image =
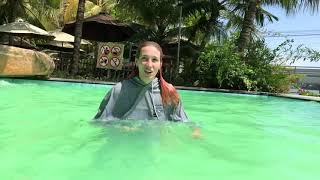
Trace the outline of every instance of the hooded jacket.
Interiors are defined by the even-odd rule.
[[[176,107],[170,105],[166,106],[163,106],[159,86],[158,77],[148,84],[146,84],[138,78],[134,76],[134,78],[117,83],[107,94],[102,101],[99,108],[98,112],[94,118],[94,120],[100,121],[123,120],[129,119],[142,120],[161,120],[180,121],[187,122],[188,118],[186,114],[180,100]]]

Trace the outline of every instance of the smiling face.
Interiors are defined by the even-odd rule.
[[[155,47],[151,45],[149,45],[141,48],[139,57],[136,61],[136,64],[138,68],[139,72],[139,78],[144,82],[147,84],[151,82],[156,76],[160,69],[162,65],[161,58],[161,52]]]

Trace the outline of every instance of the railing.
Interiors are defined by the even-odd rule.
[[[128,60],[124,61],[123,65],[122,70],[105,69],[100,68],[96,68],[96,60],[92,56],[81,54],[80,61],[79,59],[78,73],[81,77],[90,79],[117,82],[127,78],[133,70],[134,66],[135,66],[134,62]],[[67,74],[71,61],[73,57],[72,52],[56,52],[51,54],[51,57],[53,57],[56,67],[54,71],[53,76],[58,77],[62,74]],[[163,63],[163,72],[164,78],[170,81],[172,72],[172,60],[168,63]]]
[[[299,83],[301,87],[301,88],[305,89],[316,90],[320,91],[320,67],[304,66],[286,66],[286,68],[290,74],[298,74],[305,75],[305,77],[301,79]]]
[[[290,74],[301,74],[311,77],[320,77],[320,67],[304,66],[285,66]]]

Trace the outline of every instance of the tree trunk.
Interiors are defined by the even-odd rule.
[[[242,25],[242,29],[238,40],[238,51],[242,53],[247,46],[251,38],[251,34],[254,29],[254,25],[255,15],[257,10],[257,6],[259,2],[259,0],[249,0],[248,3],[248,7],[245,13],[244,20]]]
[[[78,72],[79,63],[80,55],[80,46],[82,33],[82,29],[84,16],[85,4],[85,0],[79,0],[78,8],[77,12],[75,30],[75,39],[74,44],[73,59],[72,59],[69,71],[71,74],[72,75],[76,75]]]
[[[14,22],[17,17],[17,11],[13,10],[9,10],[8,17],[7,16],[8,20],[8,23]],[[13,8],[18,8],[16,9],[20,8],[20,9],[24,7],[21,7],[22,1],[20,2],[17,0],[12,0],[11,5],[14,5],[10,7]]]

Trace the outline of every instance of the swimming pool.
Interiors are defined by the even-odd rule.
[[[157,180],[170,179],[178,180],[183,179],[225,179],[243,179],[247,180],[268,179],[298,179],[318,179],[320,175],[320,104],[315,102],[263,96],[187,91],[180,91],[187,114],[197,124],[201,126],[202,138],[194,140],[191,136],[190,124],[149,122],[123,122],[127,125],[138,127],[138,131],[128,132],[119,127],[123,124],[97,125],[90,123],[90,119],[95,115],[99,104],[106,92],[112,86],[102,85],[41,81],[0,79],[0,179],[8,180],[13,179],[52,180],[87,179],[153,179]]]

